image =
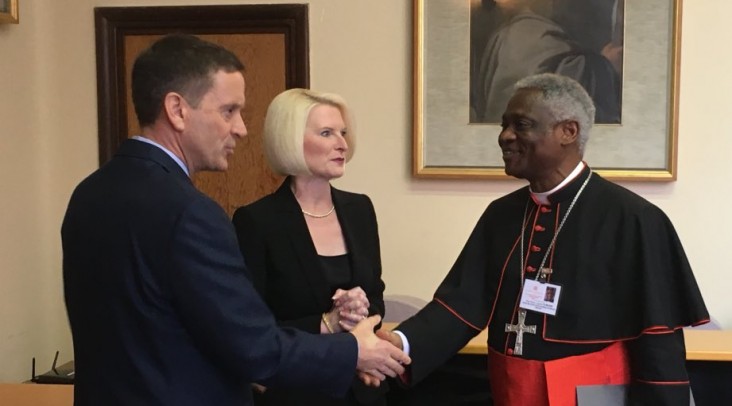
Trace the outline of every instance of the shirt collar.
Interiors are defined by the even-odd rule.
[[[136,135],[130,138],[143,142],[144,142],[157,147],[163,151],[173,159],[181,168],[186,174],[186,175],[190,177],[190,174],[188,169],[184,162],[177,156],[172,152],[156,142],[142,136]]]
[[[581,173],[585,166],[585,162],[580,161],[574,170],[558,185],[549,191],[545,192],[531,192],[531,197],[537,204],[546,205],[550,204],[549,196],[563,188],[573,180]]]

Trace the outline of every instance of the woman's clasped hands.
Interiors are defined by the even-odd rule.
[[[333,333],[345,331],[351,331],[358,323],[369,315],[369,309],[370,303],[365,293],[362,288],[358,286],[348,290],[337,289],[332,297],[333,305],[330,311],[323,314],[323,321],[329,332]]]

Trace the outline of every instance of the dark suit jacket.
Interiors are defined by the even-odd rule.
[[[313,333],[319,333],[322,313],[331,310],[333,292],[329,288],[317,253],[299,205],[290,189],[290,177],[276,192],[236,211],[233,218],[240,246],[252,275],[255,287],[263,296],[281,326],[289,326]],[[383,290],[378,229],[373,205],[366,195],[351,193],[331,188],[333,200],[349,254],[353,276],[351,283],[347,288],[360,286],[368,296],[370,304],[369,314],[384,314]],[[351,397],[355,397],[356,404],[370,404],[382,397],[387,388],[374,389],[363,386],[359,380],[355,380]],[[273,390],[263,398],[277,398],[277,404],[302,404],[305,394],[288,391],[287,396],[281,391]],[[324,398],[317,402],[328,402]]]
[[[76,374],[75,405],[246,405],[251,403],[250,382],[308,388],[335,396],[344,395],[353,379],[358,345],[351,334],[316,336],[293,329],[279,328],[267,307],[253,287],[236,242],[236,236],[226,213],[212,200],[197,190],[179,166],[160,148],[135,140],[126,140],[113,159],[82,182],[73,193],[62,227],[64,288],[67,308],[74,341]]]

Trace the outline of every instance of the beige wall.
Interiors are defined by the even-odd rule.
[[[37,357],[41,369],[50,364],[54,350],[61,350],[61,362],[73,358],[62,296],[59,228],[65,205],[74,185],[97,166],[96,99],[93,6],[150,5],[151,1],[74,0],[20,0],[21,25],[0,25],[0,175],[3,192],[0,196],[0,378],[0,383],[28,379],[32,355]],[[411,0],[312,0],[310,5],[311,83],[314,88],[342,93],[357,113],[360,136],[359,152],[348,168],[348,175],[337,183],[341,188],[368,193],[374,201],[380,222],[385,280],[388,294],[409,294],[428,299],[455,258],[482,210],[491,200],[522,185],[518,182],[416,181],[409,174],[411,123]],[[683,25],[678,182],[663,184],[624,184],[663,208],[677,226],[709,308],[726,328],[732,328],[732,307],[730,303],[732,260],[732,216],[725,203],[732,180],[732,171],[725,164],[732,144],[727,121],[732,115],[732,79],[732,60],[722,39],[732,36],[727,16],[732,15],[732,4],[727,0],[697,0],[684,2]],[[155,5],[201,4],[192,0],[157,0]],[[255,2],[219,0],[215,4]]]

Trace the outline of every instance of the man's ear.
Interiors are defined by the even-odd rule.
[[[185,128],[185,118],[188,113],[189,106],[185,100],[180,94],[174,92],[170,92],[165,95],[163,102],[163,109],[168,120],[173,128],[181,133]]]
[[[561,143],[563,145],[569,145],[574,143],[578,141],[579,133],[579,125],[577,121],[572,120],[568,120],[561,123],[561,132],[562,130]]]

